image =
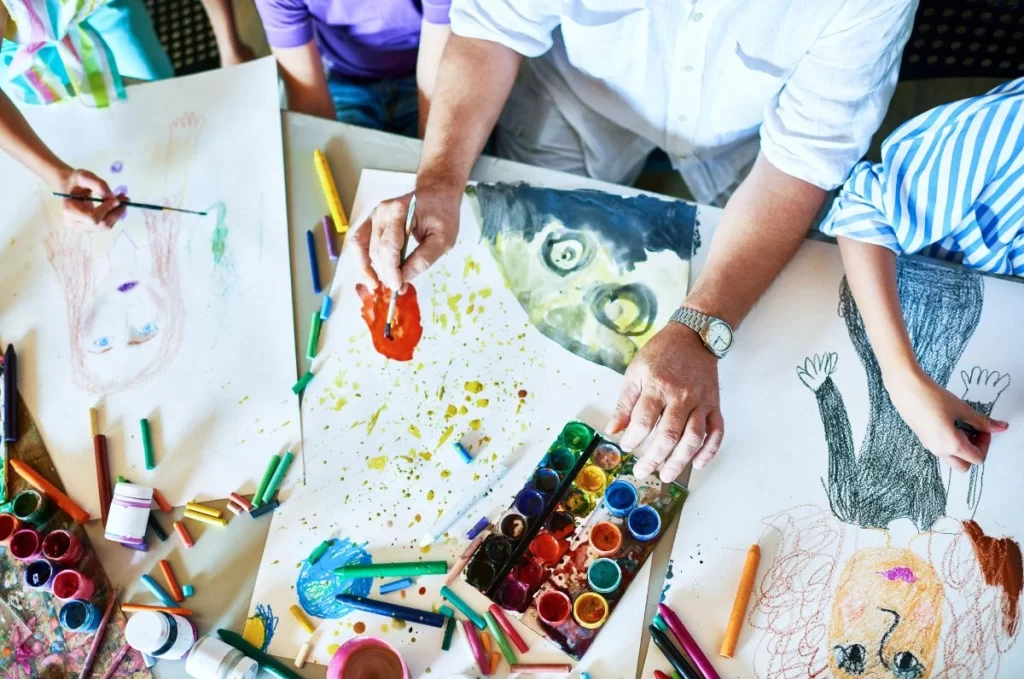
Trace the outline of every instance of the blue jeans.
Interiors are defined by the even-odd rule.
[[[418,129],[418,104],[416,79],[414,75],[397,78],[388,78],[367,82],[355,82],[331,73],[328,77],[328,88],[334,104],[337,121],[416,138]]]

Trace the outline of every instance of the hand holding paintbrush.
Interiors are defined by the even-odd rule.
[[[399,264],[400,268],[405,261],[415,213],[416,201],[415,193],[411,198],[406,218],[403,243],[401,247]],[[392,291],[384,329],[384,335],[386,339],[393,340],[391,330],[394,319],[400,287],[393,290]]]

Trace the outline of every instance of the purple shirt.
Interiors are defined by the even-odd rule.
[[[358,78],[378,78],[404,76],[415,73],[417,51],[422,21],[437,24],[448,24],[450,0],[255,0],[270,46],[277,48],[299,47],[315,39],[329,73]]]

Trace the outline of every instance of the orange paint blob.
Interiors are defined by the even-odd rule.
[[[353,626],[354,632],[358,634],[363,634],[366,629],[365,623],[361,622],[356,622]]]
[[[967,521],[963,523],[965,532],[971,540],[978,563],[987,584],[1002,588],[1003,627],[1007,635],[1011,637],[1015,634],[1017,629],[1019,600],[1024,588],[1024,568],[1020,546],[1010,537],[994,538],[987,536],[976,521]]]
[[[369,290],[365,285],[357,284],[356,291],[362,301],[361,315],[369,330],[374,348],[379,354],[396,361],[408,361],[412,359],[414,351],[423,334],[420,311],[415,289],[411,284],[406,286],[406,292],[398,297],[391,331],[392,339],[385,338],[384,333],[391,292],[382,286],[375,291]]]

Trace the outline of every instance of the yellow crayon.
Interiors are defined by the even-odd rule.
[[[314,152],[314,165],[333,220],[338,233],[345,234],[349,228],[348,221],[343,209],[331,171],[326,159],[321,150],[317,149]]]
[[[306,616],[300,606],[293,604],[289,609],[293,616],[306,632],[311,635],[315,632],[315,628]]]
[[[185,518],[208,524],[222,527],[226,526],[228,522],[224,519],[210,516],[189,510],[187,510],[183,513]]]
[[[221,511],[196,502],[188,502],[185,507],[187,511],[198,513],[217,518],[223,517]]]

